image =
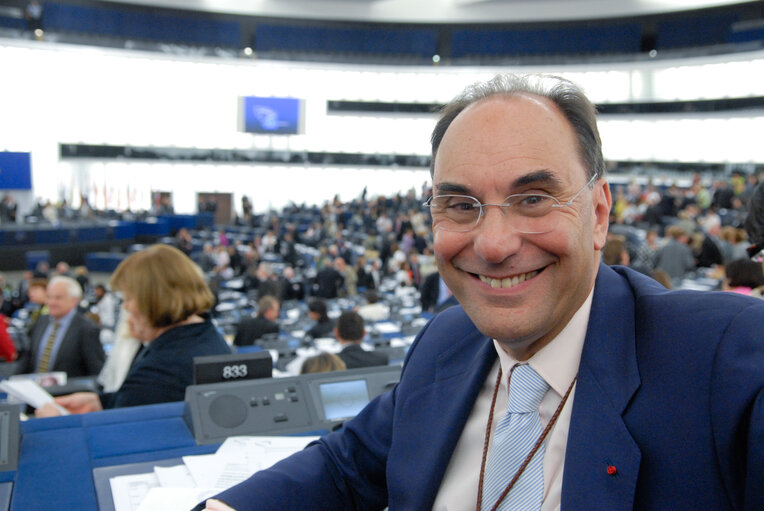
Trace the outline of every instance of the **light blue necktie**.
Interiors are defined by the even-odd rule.
[[[543,431],[539,414],[539,404],[550,387],[528,364],[516,366],[511,376],[507,409],[506,415],[497,423],[492,444],[486,464],[481,511],[490,510],[504,491],[538,440]],[[543,468],[544,448],[543,443],[509,493],[500,504],[499,510],[526,511],[536,511],[540,509],[544,492]]]

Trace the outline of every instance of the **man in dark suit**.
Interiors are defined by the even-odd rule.
[[[458,303],[448,287],[437,271],[429,274],[424,278],[420,287],[420,299],[423,312],[439,312]]]
[[[47,300],[48,314],[40,317],[30,332],[31,348],[24,371],[28,373],[41,372],[64,371],[70,377],[95,376],[100,372],[105,360],[105,356],[100,340],[100,328],[78,311],[77,307],[82,297],[82,289],[75,279],[64,276],[57,276],[52,278],[47,287]]]
[[[331,262],[327,262],[318,272],[315,277],[316,283],[316,290],[314,294],[319,297],[327,299],[337,298],[344,284],[345,278],[336,268],[336,260],[332,260]]]
[[[279,316],[280,308],[279,301],[274,297],[269,295],[265,295],[258,300],[258,308],[256,317],[243,319],[239,325],[233,343],[237,346],[249,346],[254,344],[262,337],[267,334],[279,332],[279,326],[276,321]]]
[[[388,357],[384,354],[371,351],[367,351],[360,345],[365,334],[364,325],[364,321],[358,313],[351,311],[346,311],[341,314],[337,321],[334,332],[336,338],[342,346],[342,350],[337,354],[345,363],[348,369],[386,365],[388,364]]]
[[[222,494],[206,506],[211,510],[342,509],[485,509],[515,503],[499,509],[588,511],[592,510],[641,511],[668,510],[761,511],[764,507],[764,352],[761,330],[764,319],[764,301],[731,293],[672,291],[627,268],[600,264],[612,203],[597,126],[595,109],[577,86],[559,77],[505,75],[470,88],[445,108],[432,136],[433,198],[428,201],[432,214],[436,263],[441,275],[461,304],[433,317],[408,350],[399,385],[374,400],[340,430]],[[511,434],[518,421],[535,427]],[[522,397],[532,394],[537,399],[531,405]]]

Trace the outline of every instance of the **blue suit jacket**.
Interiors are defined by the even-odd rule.
[[[600,266],[587,333],[579,369],[563,475],[562,511],[623,510],[764,510],[764,356],[764,302],[730,293],[669,292],[653,281],[627,269]],[[491,342],[479,332],[459,306],[436,316],[418,336],[407,357],[399,386],[376,399],[340,432],[328,435],[299,453],[218,496],[239,511],[288,509],[315,510],[359,509],[430,510],[450,458],[479,391],[497,356]],[[609,464],[618,468],[614,476],[607,473]]]

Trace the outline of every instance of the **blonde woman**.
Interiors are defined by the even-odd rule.
[[[200,316],[213,306],[213,296],[205,282],[200,268],[179,250],[168,245],[154,245],[125,259],[111,277],[111,289],[123,292],[124,307],[130,314],[128,321],[131,335],[141,341],[143,345],[134,360],[123,383],[116,392],[99,394],[84,392],[56,398],[57,403],[73,413],[85,413],[104,409],[184,400],[185,387],[193,383],[193,357],[230,353],[230,349],[211,321]],[[53,406],[47,405],[37,411],[37,416],[59,415]]]

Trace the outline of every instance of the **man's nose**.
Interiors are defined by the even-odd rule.
[[[513,224],[514,216],[507,208],[491,204],[483,207],[483,215],[475,229],[474,248],[477,254],[489,263],[500,263],[518,251],[522,243],[522,237]]]

